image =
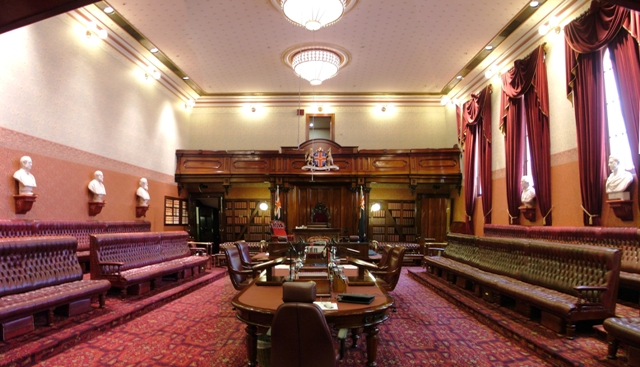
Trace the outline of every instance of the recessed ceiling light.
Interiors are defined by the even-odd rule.
[[[458,75],[456,78],[456,79],[460,80],[464,77],[462,75]]]
[[[110,6],[108,6],[103,9],[103,10],[106,14],[110,14],[114,13],[114,9]]]
[[[539,5],[539,1],[532,0],[534,1],[530,1],[530,5],[529,3],[530,7],[536,8],[534,7],[537,7]]]
[[[181,78],[184,80],[189,80],[190,79],[189,76],[185,76]]]
[[[485,50],[492,50],[494,47],[491,45],[487,45],[485,48]]]
[[[150,50],[151,51],[149,52],[156,53],[160,50],[158,48],[154,47],[155,48],[151,48]]]

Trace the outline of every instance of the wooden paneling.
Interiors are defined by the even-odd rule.
[[[446,242],[446,227],[447,216],[448,198],[438,197],[424,197],[420,199],[421,215],[421,219],[420,228],[422,236],[428,238],[434,238],[436,242]]]
[[[348,229],[348,233],[353,234],[357,233],[356,193],[343,186],[313,185],[300,184],[295,186],[289,191],[288,204],[287,228],[295,228],[296,225],[305,225],[311,222],[311,212],[314,206],[320,202],[324,203],[329,210],[331,215],[330,226],[334,228]]]

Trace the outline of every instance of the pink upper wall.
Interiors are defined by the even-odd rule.
[[[4,146],[0,147],[0,172],[4,173],[0,181],[0,191],[2,195],[0,202],[0,219],[61,220],[100,220],[104,221],[123,220],[135,220],[136,191],[140,177],[148,178],[150,195],[149,208],[144,219],[150,221],[152,231],[183,229],[184,227],[164,226],[164,196],[178,197],[177,185],[173,182],[173,177],[50,142],[23,134],[0,128],[0,134],[4,139]],[[28,154],[33,160],[32,174],[36,177],[37,185],[33,192],[38,195],[31,211],[25,214],[16,214],[13,195],[17,194],[17,184],[12,175],[20,167],[19,158]],[[100,214],[89,217],[88,204],[91,197],[87,187],[97,169],[104,173],[104,182],[107,194],[104,198],[106,203]],[[48,155],[40,153],[49,151]]]

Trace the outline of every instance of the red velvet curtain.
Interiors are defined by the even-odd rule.
[[[607,176],[606,159],[607,136],[606,131],[606,110],[602,61],[604,49],[618,34],[629,15],[628,10],[618,6],[592,1],[590,11],[565,26],[565,40],[567,95],[573,98],[577,131],[578,151],[583,217],[584,225],[601,225],[602,200],[605,182]]]
[[[471,95],[471,99],[463,104],[462,109],[458,114],[461,139],[464,143],[464,153],[463,157],[464,169],[465,203],[467,233],[474,234],[472,218],[475,207],[475,199],[477,195],[475,180],[476,175],[475,168],[476,154],[478,157],[480,182],[482,189],[483,212],[486,223],[491,223],[492,197],[491,164],[492,157],[491,152],[491,87],[489,85],[479,93]],[[478,140],[478,151],[476,151],[476,140]]]
[[[550,153],[549,111],[548,102],[548,87],[546,69],[544,61],[544,44],[540,46],[524,59],[516,60],[512,69],[502,75],[502,88],[501,109],[506,112],[502,117],[501,122],[506,141],[506,160],[507,198],[510,223],[517,224],[519,215],[519,208],[521,201],[521,186],[522,164],[525,152],[524,145],[525,123],[528,131],[532,164],[532,174],[535,185],[537,201],[543,216],[543,225],[552,225],[551,214]]]
[[[524,118],[524,100],[520,98],[513,99],[509,98],[504,91],[501,94],[501,108],[502,114],[500,127],[505,137],[506,191],[507,189],[507,209],[509,217],[509,224],[519,224],[519,208],[521,201],[521,180],[524,154],[525,150],[524,137],[524,124],[520,123]],[[503,87],[505,83],[505,78],[509,73],[502,74]]]
[[[640,165],[639,142],[640,100],[640,53],[638,45],[638,34],[640,30],[640,13],[635,11],[631,11],[623,26],[626,32],[621,30],[609,45],[610,56],[613,64],[613,70],[616,76],[622,114],[625,121],[626,130],[633,161],[637,175]],[[638,197],[640,197],[640,185],[638,185],[639,193]]]

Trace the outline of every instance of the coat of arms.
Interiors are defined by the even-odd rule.
[[[330,147],[326,152],[320,147],[314,152],[312,147],[305,155],[305,164],[302,168],[302,170],[319,171],[324,171],[339,170],[338,166],[334,164],[333,159]]]

